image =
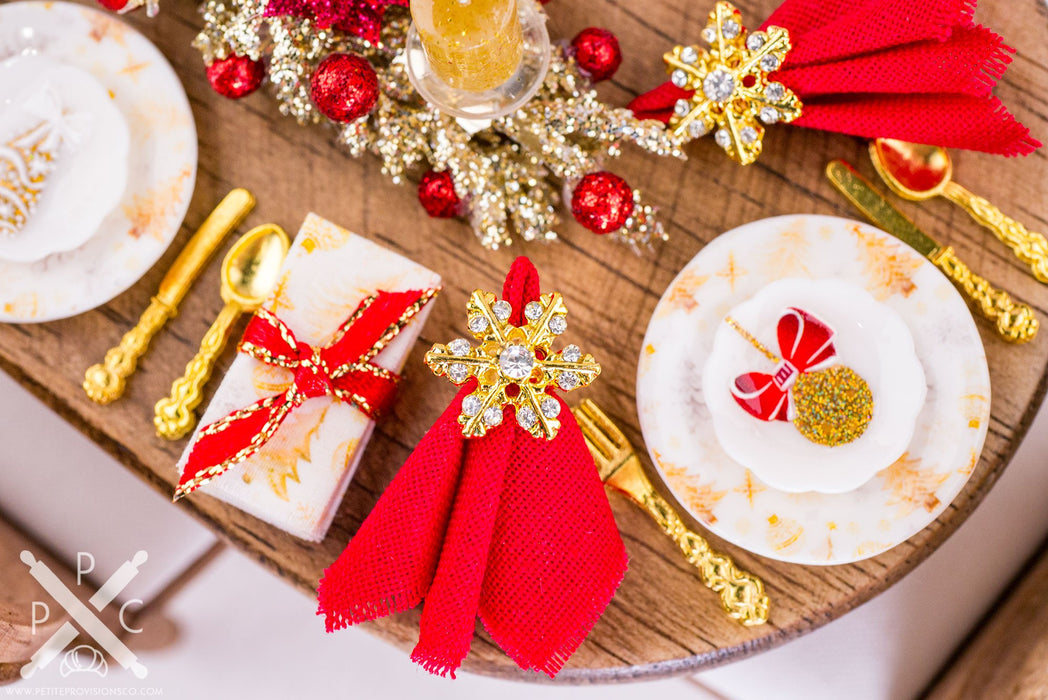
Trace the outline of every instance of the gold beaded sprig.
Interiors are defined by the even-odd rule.
[[[548,75],[535,97],[514,113],[489,122],[462,123],[422,100],[408,80],[405,41],[411,18],[407,9],[392,4],[385,10],[379,41],[373,42],[294,16],[264,16],[267,0],[204,0],[201,9],[205,25],[193,43],[208,64],[235,54],[265,61],[270,89],[280,103],[280,111],[302,123],[323,123],[335,130],[335,142],[353,158],[371,153],[381,159],[383,173],[396,185],[429,169],[451,173],[455,194],[468,205],[468,220],[482,246],[494,250],[518,241],[552,241],[558,238],[562,186],[599,169],[628,143],[658,155],[683,159],[682,141],[656,120],[638,120],[629,109],[613,107],[600,99],[567,44],[552,49]],[[336,124],[319,113],[310,97],[310,77],[319,62],[333,52],[351,52],[364,56],[376,70],[380,92],[372,113],[346,124]],[[668,238],[655,208],[635,190],[634,216],[610,236],[640,253]]]

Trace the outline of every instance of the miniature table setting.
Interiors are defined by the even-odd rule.
[[[1031,19],[1044,9],[1037,1],[776,0],[622,3],[518,0],[104,0],[0,5],[0,367],[163,495],[318,603],[315,623],[333,634],[355,624],[393,643],[431,674],[470,672],[528,681],[611,682],[701,671],[767,650],[826,624],[892,586],[939,547],[982,501],[1019,445],[1048,388],[1048,347],[1037,332],[1048,310],[1047,167],[1043,154],[1048,54]]]

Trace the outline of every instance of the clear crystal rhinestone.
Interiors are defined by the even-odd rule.
[[[535,365],[535,356],[526,346],[517,344],[506,345],[499,355],[499,366],[502,373],[505,377],[515,380],[521,380],[529,377]]]
[[[726,19],[722,25],[722,32],[725,37],[729,39],[733,39],[740,35],[741,27],[739,23],[732,19]]]
[[[478,315],[469,318],[467,325],[471,332],[478,333],[482,333],[488,329],[489,325],[488,319],[484,316]]]
[[[576,345],[572,344],[565,347],[562,352],[562,358],[568,362],[578,362],[581,358],[582,354],[581,349]]]
[[[534,427],[538,420],[537,415],[533,409],[524,405],[516,410],[516,418],[519,425],[524,429],[529,430]]]
[[[485,424],[489,426],[497,426],[503,421],[503,411],[501,407],[497,406],[492,406],[483,411],[482,419]]]
[[[447,370],[448,377],[455,383],[460,383],[465,381],[469,376],[469,371],[466,365],[456,363],[450,365]]]
[[[509,319],[512,313],[512,305],[508,302],[504,300],[499,300],[493,304],[492,309],[493,313],[499,320],[504,322]]]
[[[761,58],[760,63],[761,69],[767,72],[771,72],[777,70],[780,64],[779,60],[774,54],[767,54]]]
[[[780,83],[776,82],[772,82],[765,87],[764,94],[767,99],[774,102],[777,102],[781,100],[785,97],[785,87]]]
[[[735,90],[735,82],[733,76],[725,70],[718,69],[711,72],[703,81],[703,91],[707,99],[716,102],[723,102],[729,99],[733,94]]]
[[[476,415],[479,413],[483,403],[480,397],[474,394],[470,394],[463,399],[462,406],[462,412],[466,415],[471,417]]]
[[[688,75],[682,69],[676,69],[671,74],[671,81],[677,88],[684,88],[688,81]]]
[[[448,343],[447,347],[451,354],[457,356],[465,356],[470,353],[471,347],[468,341],[461,339],[456,339]]]
[[[722,128],[717,131],[715,135],[715,140],[717,144],[726,149],[730,147],[731,143],[731,136],[728,130]]]
[[[674,112],[678,117],[682,117],[687,115],[690,110],[690,104],[688,100],[684,99],[679,99],[675,104],[674,108]]]
[[[546,418],[551,419],[555,418],[561,413],[561,403],[552,397],[547,397],[542,400],[540,406],[542,413]]]
[[[698,61],[699,55],[695,47],[691,46],[688,46],[683,48],[680,54],[680,60],[688,65],[694,64]]]
[[[752,51],[758,51],[765,45],[766,41],[764,34],[760,33],[753,33],[748,36],[746,43],[746,47]]]
[[[693,138],[698,138],[705,135],[707,132],[706,124],[701,120],[697,119],[690,122],[687,128],[689,136]]]
[[[541,303],[535,301],[528,303],[525,307],[524,314],[527,319],[534,321],[541,317],[544,309]]]
[[[780,118],[779,112],[774,107],[766,106],[761,109],[759,116],[762,122],[766,124],[774,124],[778,122]]]
[[[717,33],[714,27],[710,26],[705,28],[702,32],[702,37],[706,42],[711,44],[715,42],[717,38]]]
[[[578,386],[579,378],[575,372],[571,371],[565,371],[560,374],[558,378],[558,384],[560,388],[568,392]]]
[[[747,126],[740,131],[740,139],[745,144],[751,144],[755,142],[759,135],[755,128]]]
[[[555,334],[559,335],[565,332],[567,328],[567,324],[566,317],[562,315],[557,315],[552,317],[551,317],[548,324],[549,330]]]

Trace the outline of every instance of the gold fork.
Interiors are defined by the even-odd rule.
[[[729,616],[748,626],[764,624],[768,620],[769,604],[762,580],[754,575],[738,569],[730,557],[712,550],[705,538],[687,528],[672,507],[656,490],[646,475],[636,451],[616,425],[591,400],[587,399],[572,411],[581,429],[589,449],[597,464],[602,481],[626,495],[637,504],[646,509],[663,531],[675,541],[689,562],[699,570],[701,579],[706,586],[720,595],[722,606]]]

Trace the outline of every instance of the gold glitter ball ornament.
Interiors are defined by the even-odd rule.
[[[873,417],[873,395],[868,383],[852,369],[843,365],[837,365],[827,369],[812,371],[799,375],[791,391],[795,414],[793,424],[801,434],[814,443],[834,447],[852,442],[863,435]]]

